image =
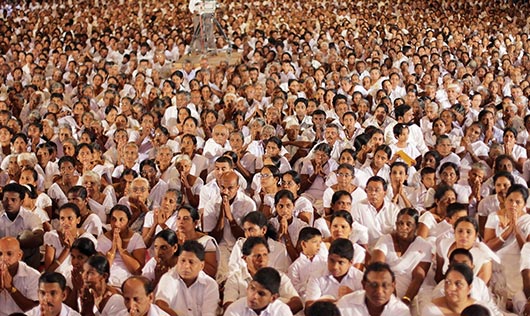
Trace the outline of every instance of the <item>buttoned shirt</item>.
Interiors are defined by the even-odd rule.
[[[243,297],[232,304],[228,307],[224,315],[227,316],[291,316],[293,315],[289,307],[284,303],[277,299],[271,303],[263,310],[258,314],[252,309],[248,307],[247,298]]]
[[[68,306],[63,303],[62,302],[62,307],[59,316],[80,316],[80,314]],[[42,316],[40,304],[34,308],[25,313],[28,316]]]
[[[370,315],[369,311],[365,303],[366,295],[365,291],[361,290],[344,296],[337,302],[337,306],[340,311],[342,316],[365,316]],[[383,309],[381,316],[410,316],[411,314],[408,306],[407,306],[393,295],[390,298],[390,299]]]
[[[17,290],[21,294],[30,300],[37,301],[38,299],[38,280],[40,276],[39,272],[25,264],[21,260],[18,264],[18,268],[13,280],[13,285]],[[7,316],[13,313],[24,313],[24,311],[21,307],[17,305],[9,291],[0,291],[0,316]]]

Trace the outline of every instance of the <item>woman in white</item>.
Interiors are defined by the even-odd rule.
[[[413,189],[409,187],[404,183],[407,181],[408,175],[409,166],[403,162],[398,161],[391,164],[390,171],[390,181],[387,193],[387,197],[395,204],[400,208],[408,208],[413,206],[410,197]]]
[[[197,230],[200,218],[199,214],[195,208],[185,204],[178,209],[177,218],[177,229],[176,229],[179,245],[183,245],[186,240],[195,240],[204,246],[205,250],[204,266],[203,271],[214,279],[217,272],[220,255],[219,248],[215,239],[208,235]]]
[[[508,299],[512,298],[514,294],[523,289],[523,282],[519,268],[519,264],[521,257],[521,248],[524,244],[530,228],[530,216],[526,212],[526,200],[529,198],[528,189],[523,186],[518,184],[514,184],[508,189],[505,200],[502,207],[496,212],[490,214],[487,219],[484,234],[484,242],[500,257],[502,264],[493,264],[493,292]]]
[[[445,220],[447,216],[447,206],[456,202],[457,198],[456,192],[451,186],[442,185],[437,187],[434,197],[434,206],[420,216],[417,235],[425,239],[429,240],[434,244],[435,239],[450,228]]]
[[[177,230],[177,211],[182,202],[182,194],[175,189],[170,189],[165,192],[160,208],[156,208],[145,215],[144,224],[142,230],[142,237],[147,247],[151,247],[155,235],[165,229]]]
[[[199,177],[191,174],[192,165],[192,161],[188,155],[183,154],[177,156],[175,160],[175,167],[178,172],[178,176],[172,178],[168,180],[168,184],[170,188],[173,188],[182,192],[184,196],[186,203],[198,208],[199,203],[199,199],[200,191],[204,184],[204,181]]]
[[[87,232],[95,236],[100,236],[103,232],[103,224],[98,216],[93,212],[91,210],[88,205],[88,193],[85,187],[81,186],[74,186],[69,190],[67,195],[69,203],[73,203],[77,205],[80,211],[80,228],[84,229]]]
[[[45,254],[44,263],[44,267],[47,272],[55,271],[67,276],[69,276],[72,269],[70,249],[75,240],[82,237],[90,239],[96,244],[96,240],[93,235],[77,227],[81,219],[79,207],[72,203],[65,203],[59,210],[59,217],[60,229],[47,232],[44,235]]]
[[[57,205],[59,207],[68,202],[66,194],[73,186],[80,184],[80,177],[76,174],[75,169],[76,161],[74,157],[68,156],[64,156],[59,159],[58,166],[59,164],[60,177],[52,184],[48,190],[48,195]]]
[[[378,240],[372,252],[372,262],[387,262],[396,276],[396,295],[406,303],[410,304],[417,294],[431,265],[431,245],[424,239],[416,235],[419,218],[419,212],[412,208],[404,208],[398,213],[396,223],[396,228],[394,232],[390,234],[384,235]]]
[[[306,197],[298,195],[301,187],[301,179],[298,173],[294,170],[290,170],[285,173],[281,176],[281,188],[285,190],[289,190],[295,198],[295,203],[293,213],[294,216],[311,225],[313,224],[314,218],[314,210],[313,205]]]
[[[255,201],[259,211],[262,212],[269,218],[273,217],[274,200],[274,196],[280,189],[279,185],[280,181],[280,171],[276,166],[272,165],[265,165],[258,174],[260,181],[260,190],[255,191],[253,196],[253,200]]]
[[[323,200],[323,204],[326,216],[327,215],[331,214],[331,203],[332,197],[335,192],[343,190],[349,192],[352,198],[352,204],[359,202],[366,198],[366,194],[364,190],[353,183],[355,176],[355,169],[352,165],[348,164],[341,164],[335,172],[337,179],[337,183],[329,187],[324,191]]]
[[[132,231],[129,227],[129,223],[131,214],[126,206],[118,204],[111,209],[110,214],[109,213],[111,229],[99,237],[97,241],[97,249],[100,254],[105,254],[111,266],[109,280],[110,285],[119,287],[128,277],[134,274],[139,274],[145,262],[146,247],[140,234]]]
[[[500,262],[497,256],[483,243],[478,240],[478,222],[472,217],[466,216],[458,219],[455,223],[454,227],[455,235],[454,239],[447,238],[440,241],[437,246],[435,282],[441,282],[449,264],[449,256],[452,251],[457,248],[463,248],[468,250],[472,253],[474,261],[474,274],[482,279],[486,284],[490,281],[492,274],[492,261]]]
[[[480,231],[484,233],[484,229],[488,216],[492,213],[496,212],[504,202],[508,190],[511,186],[515,184],[515,180],[512,174],[508,172],[504,171],[497,171],[493,177],[493,179],[495,194],[489,195],[485,197],[479,202],[478,207],[478,218]]]
[[[94,211],[100,218],[103,224],[107,222],[107,215],[112,207],[117,203],[113,187],[110,185],[106,186],[102,191],[101,188],[101,176],[93,171],[86,171],[82,178],[82,185],[87,189],[88,197],[88,202],[90,209]]]
[[[515,161],[515,166],[518,171],[522,173],[523,171],[523,166],[527,159],[527,153],[526,149],[521,146],[516,144],[517,134],[517,130],[513,127],[508,127],[504,129],[503,139],[504,145],[504,153],[513,157]]]
[[[163,275],[176,265],[177,261],[178,240],[175,232],[170,229],[163,229],[155,235],[153,244],[154,254],[152,258],[147,262],[142,270],[142,275],[151,280],[152,284],[155,288]]]

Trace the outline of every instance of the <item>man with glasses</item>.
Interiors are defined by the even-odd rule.
[[[397,299],[394,294],[395,286],[395,276],[393,272],[386,263],[376,262],[369,265],[366,269],[363,277],[362,284],[364,290],[360,290],[342,297],[337,304],[342,316],[364,316],[369,315],[373,316],[406,315],[411,315],[409,308],[406,304]]]

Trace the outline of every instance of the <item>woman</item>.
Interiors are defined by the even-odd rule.
[[[285,172],[281,177],[281,189],[288,190],[292,193],[295,199],[295,202],[293,214],[296,218],[297,217],[310,225],[313,225],[314,219],[314,211],[312,203],[305,197],[299,195],[301,181],[300,177],[296,171],[292,170]]]
[[[66,304],[78,311],[80,310],[79,301],[78,301],[83,285],[83,279],[82,275],[83,271],[83,266],[90,257],[97,254],[94,243],[91,239],[85,238],[77,238],[70,247],[70,252],[72,269],[69,276],[65,276],[67,280],[67,286],[69,287],[69,291],[65,300]]]
[[[105,254],[107,260],[111,267],[109,276],[107,276],[110,285],[119,287],[128,277],[134,274],[140,274],[145,261],[146,247],[140,234],[132,231],[129,227],[129,222],[131,218],[131,214],[126,206],[118,204],[112,208],[109,215],[111,229],[99,237],[97,243],[97,249],[100,254]]]
[[[445,282],[444,284],[445,296],[433,299],[431,303],[422,308],[421,315],[424,316],[447,316],[460,315],[465,308],[477,302],[470,297],[471,290],[471,286],[474,277],[473,272],[466,264],[457,263],[449,267],[449,268],[445,276]]]
[[[199,203],[199,197],[200,191],[204,184],[204,181],[199,177],[195,176],[190,173],[192,166],[192,162],[189,156],[185,154],[177,156],[175,160],[175,167],[178,171],[179,177],[174,177],[170,179],[168,184],[170,188],[174,188],[184,193],[185,201],[195,207],[197,207]]]
[[[81,308],[80,314],[88,316],[113,316],[126,311],[124,300],[117,288],[108,284],[111,267],[111,265],[105,256],[99,255],[94,255],[89,258],[83,266],[83,286],[80,292]]]
[[[323,200],[323,204],[326,216],[331,214],[331,199],[334,193],[338,191],[345,191],[349,192],[352,198],[352,204],[359,202],[366,198],[366,194],[364,190],[352,183],[355,177],[355,169],[352,165],[348,164],[340,164],[335,173],[337,177],[337,183],[329,187],[324,191]]]
[[[75,173],[75,169],[76,161],[74,157],[68,156],[64,156],[60,158],[58,164],[60,172],[60,177],[55,180],[48,190],[48,194],[57,207],[59,207],[68,202],[66,194],[72,187],[79,184],[79,177]]]
[[[514,184],[508,189],[504,203],[497,212],[489,214],[486,223],[484,233],[484,241],[488,247],[498,255],[503,265],[494,264],[493,267],[494,272],[493,277],[496,282],[492,282],[494,287],[494,294],[503,295],[510,300],[516,292],[523,290],[523,284],[519,267],[519,263],[521,256],[521,248],[525,242],[530,228],[530,216],[526,212],[526,202],[529,196],[528,189],[519,184]]]
[[[422,238],[416,235],[419,218],[419,212],[412,208],[402,208],[397,216],[395,231],[391,234],[383,235],[376,244],[372,253],[372,262],[386,262],[392,269],[396,275],[396,294],[405,304],[410,305],[418,293],[419,290],[431,265],[431,245]]]
[[[281,174],[291,169],[290,163],[289,163],[288,159],[281,155],[281,152],[283,148],[283,143],[279,137],[273,136],[266,140],[264,146],[265,144],[265,152],[263,156],[256,159],[256,170],[260,170],[266,163],[267,158],[271,158],[275,157],[279,159],[280,163],[280,167],[279,167]]]
[[[64,275],[68,275],[72,269],[70,251],[71,246],[76,239],[82,237],[90,239],[95,243],[97,242],[94,236],[80,228],[76,227],[80,222],[81,217],[79,208],[74,203],[65,203],[59,210],[59,220],[60,226],[59,230],[54,230],[44,233],[44,240],[45,249],[44,262],[45,271],[50,272],[56,271]]]
[[[188,205],[184,205],[179,208],[177,218],[177,230],[178,244],[182,246],[186,240],[194,240],[202,244],[205,249],[204,272],[213,278],[215,278],[217,272],[218,264],[220,257],[219,249],[216,240],[212,237],[204,233],[200,232],[197,228],[199,224],[200,216],[196,209]]]
[[[296,260],[299,254],[296,247],[300,230],[308,225],[307,223],[298,218],[293,216],[295,199],[293,194],[287,190],[281,190],[276,193],[274,203],[275,209],[277,215],[270,220],[270,222],[279,235],[279,241],[284,243],[286,245],[287,253],[292,261]]]
[[[100,218],[103,224],[107,222],[107,214],[112,207],[112,206],[116,204],[116,200],[113,186],[106,186],[102,191],[101,186],[101,179],[100,175],[93,171],[86,171],[82,178],[82,185],[86,188],[88,196],[88,203],[90,207]]]
[[[434,197],[437,187],[444,185],[452,187],[455,191],[457,195],[457,202],[467,204],[469,203],[469,196],[471,195],[472,191],[470,186],[466,184],[461,184],[457,183],[460,178],[460,169],[455,163],[451,162],[444,162],[440,167],[438,172],[440,177],[440,183],[436,186],[428,190],[426,194],[425,201],[425,206],[428,208],[434,206]]]
[[[454,189],[450,186],[442,185],[437,188],[434,197],[434,206],[427,211],[423,213],[419,219],[419,222],[417,235],[426,239],[431,237],[434,239],[447,230],[446,225],[448,224],[444,221],[447,216],[447,206],[450,204],[455,203],[457,199],[457,195]]]
[[[511,186],[515,184],[515,180],[512,174],[508,172],[504,171],[499,171],[494,174],[493,178],[494,188],[495,194],[489,195],[482,199],[478,205],[478,209],[477,211],[480,230],[483,234],[486,222],[489,215],[499,210],[504,203],[508,190]]]
[[[406,183],[408,177],[408,173],[409,167],[406,163],[398,161],[393,163],[390,168],[390,184],[389,189],[387,193],[387,197],[389,197],[393,203],[397,205],[401,208],[411,208],[413,205],[409,198],[412,194],[412,189],[407,186]]]
[[[349,211],[340,210],[333,212],[330,218],[329,230],[330,236],[324,239],[326,247],[329,248],[332,242],[340,238],[348,239],[353,242],[354,249],[353,266],[362,271],[367,257],[367,254],[365,249],[368,242],[368,232],[367,228],[354,221]]]
[[[169,189],[165,194],[162,200],[160,207],[148,212],[145,216],[144,223],[142,230],[142,237],[147,247],[151,247],[152,243],[154,240],[153,236],[154,236],[163,230],[168,229],[175,231],[177,230],[177,211],[182,202],[182,195],[179,190]]]
[[[518,133],[514,127],[508,127],[504,129],[503,139],[504,145],[504,154],[512,156],[515,161],[515,166],[518,171],[521,172],[523,171],[523,166],[527,159],[527,153],[526,149],[521,146],[516,144],[517,137]]]
[[[366,162],[362,169],[369,177],[377,175],[381,177],[388,183],[390,180],[390,168],[387,163],[391,157],[392,153],[391,148],[387,145],[382,144],[376,148],[372,159]]]
[[[331,147],[326,143],[323,143],[316,145],[311,159],[304,160],[301,165],[300,173],[301,181],[301,188],[305,196],[312,201],[322,199],[325,189],[327,189],[326,182],[327,177],[337,168],[337,163],[332,159],[330,159],[331,151]]]
[[[259,211],[263,212],[270,219],[273,215],[272,210],[274,206],[274,198],[275,194],[279,191],[280,187],[279,185],[280,181],[280,172],[278,168],[272,165],[265,165],[261,170],[259,174],[260,178],[260,190],[253,195],[253,199],[258,207]]]
[[[102,227],[103,225],[100,218],[89,208],[88,199],[88,194],[86,188],[82,186],[73,186],[68,192],[67,196],[68,202],[76,204],[80,211],[80,223],[78,227],[95,236],[100,236],[103,232]]]
[[[454,239],[447,238],[440,241],[437,247],[435,281],[440,283],[449,264],[449,256],[452,251],[457,248],[463,248],[469,250],[473,256],[474,270],[474,274],[483,280],[487,284],[491,278],[492,272],[492,261],[500,262],[497,256],[484,244],[478,240],[478,222],[472,217],[467,216],[459,218],[455,223],[454,226],[455,235]]]
[[[152,281],[152,286],[156,287],[163,274],[167,272],[177,264],[178,239],[176,233],[171,229],[165,229],[160,231],[155,235],[153,244],[154,252],[154,256],[147,262],[142,270],[142,275]]]

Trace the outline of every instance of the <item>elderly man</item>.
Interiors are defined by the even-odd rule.
[[[159,307],[153,303],[154,299],[154,288],[150,280],[142,276],[131,276],[122,285],[122,293],[127,310],[118,316],[167,316],[169,315]]]

